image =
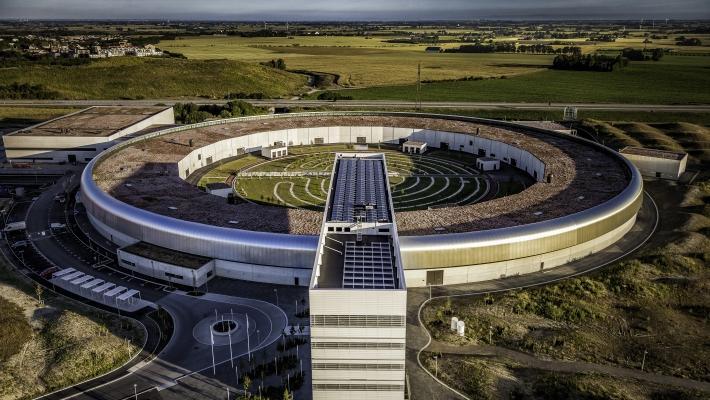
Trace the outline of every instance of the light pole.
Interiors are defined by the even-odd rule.
[[[136,400],[138,399],[137,394],[137,384],[134,383],[133,385],[134,389],[134,393],[135,399]]]
[[[276,300],[276,304],[278,308],[279,303],[278,296],[278,292],[276,288],[273,289],[275,294]]]
[[[644,369],[645,363],[645,359],[648,352],[645,348],[644,351],[642,360],[641,371],[645,370]]]
[[[435,376],[438,377],[438,356],[434,356],[435,366]]]

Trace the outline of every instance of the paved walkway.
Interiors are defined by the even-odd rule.
[[[558,372],[577,373],[593,372],[600,373],[615,377],[635,379],[665,385],[669,385],[689,389],[710,392],[710,383],[641,371],[634,369],[577,361],[548,360],[539,358],[529,354],[496,346],[484,345],[472,345],[460,346],[442,342],[434,341],[425,351],[438,352],[446,354],[458,354],[500,358],[506,360],[511,360],[532,368]]]
[[[409,376],[413,400],[436,399],[466,399],[464,395],[453,391],[423,368],[419,362],[419,354],[430,346],[430,336],[420,320],[420,311],[430,299],[450,297],[479,296],[491,293],[503,292],[516,289],[544,285],[590,272],[623,259],[634,252],[647,241],[657,227],[658,217],[656,205],[647,193],[643,205],[638,215],[636,224],[632,228],[622,239],[603,251],[562,266],[541,272],[512,277],[505,279],[448,286],[408,289],[407,338],[407,372]]]

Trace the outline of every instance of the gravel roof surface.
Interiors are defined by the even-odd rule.
[[[620,161],[592,146],[581,145],[563,137],[521,129],[505,128],[475,123],[428,118],[363,116],[317,117],[248,121],[188,130],[148,140],[120,150],[98,164],[94,170],[94,178],[100,188],[121,201],[159,214],[212,225],[260,231],[315,235],[319,233],[322,217],[322,212],[271,206],[263,206],[246,203],[229,206],[223,198],[207,194],[178,177],[177,162],[192,150],[220,140],[255,132],[302,127],[350,126],[389,126],[426,129],[473,134],[480,127],[480,136],[511,144],[531,152],[546,164],[546,173],[555,175],[551,183],[536,183],[520,193],[466,206],[430,210],[396,212],[399,234],[404,235],[434,234],[436,228],[445,228],[446,233],[482,230],[519,225],[546,220],[581,211],[605,202],[623,190],[629,182],[628,170]],[[191,138],[194,148],[188,145]]]

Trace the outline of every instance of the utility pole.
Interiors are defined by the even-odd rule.
[[[645,363],[645,359],[648,352],[647,349],[644,349],[643,357],[642,360],[641,371],[645,370],[644,369]]]

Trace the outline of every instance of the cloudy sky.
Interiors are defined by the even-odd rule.
[[[0,18],[67,19],[160,19],[259,20],[410,20],[453,19],[460,20],[484,18],[489,19],[617,19],[710,18],[710,0],[378,0],[277,0],[257,1],[235,0],[0,0]]]

